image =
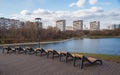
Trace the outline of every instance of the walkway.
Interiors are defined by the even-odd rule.
[[[85,65],[85,66],[82,70],[78,67],[80,66],[73,67],[72,63],[73,63],[72,61],[68,63],[63,62],[59,62],[59,59],[57,58],[54,59],[50,58],[46,58],[46,56],[41,56],[43,57],[39,56],[32,55],[16,54],[4,54],[0,53],[0,75],[120,75],[120,64],[115,63],[113,62],[103,61],[103,65]]]

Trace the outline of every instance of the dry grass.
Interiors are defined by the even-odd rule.
[[[114,62],[119,63],[120,63],[120,56],[111,55],[99,54],[95,54],[83,53],[77,53],[80,54],[84,54],[82,55],[93,57],[105,60]]]

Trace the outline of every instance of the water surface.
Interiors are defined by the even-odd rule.
[[[76,39],[68,40],[64,42],[55,43],[41,44],[41,47],[45,49],[51,49],[49,48],[54,49],[60,51],[64,51],[75,52],[90,53],[103,54],[118,55],[120,55],[120,38],[109,38],[95,39],[83,38],[85,39]],[[21,45],[22,47],[29,46],[30,46],[34,48],[38,47],[38,44],[35,44],[31,45]]]

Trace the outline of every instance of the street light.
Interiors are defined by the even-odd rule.
[[[3,28],[2,36],[3,34],[2,40],[3,38],[3,43],[6,43],[6,29],[5,18],[3,16],[2,20],[3,18],[3,25],[2,30]],[[4,47],[3,49],[3,54],[4,52]]]
[[[39,45],[38,47],[40,48],[40,33],[39,29],[41,21],[41,18],[35,18],[36,24],[37,22],[38,29],[38,33]]]

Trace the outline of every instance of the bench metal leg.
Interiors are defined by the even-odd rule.
[[[80,65],[81,69],[83,69],[83,66],[84,62],[82,58],[81,63],[81,67]]]

